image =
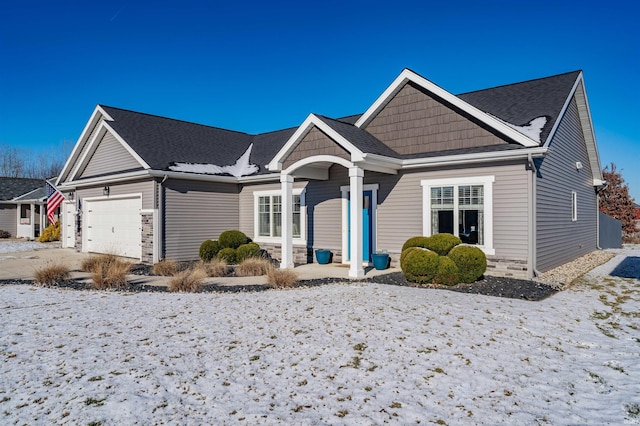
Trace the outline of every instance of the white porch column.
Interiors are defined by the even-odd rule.
[[[293,210],[292,195],[293,183],[294,179],[293,176],[283,174],[280,178],[282,190],[281,201],[282,218],[281,229],[281,237],[282,241],[281,246],[281,260],[280,267],[281,269],[294,267],[293,259],[292,236],[292,208]]]
[[[350,262],[349,277],[356,278],[364,277],[363,260],[362,239],[363,235],[362,226],[362,210],[363,188],[363,183],[364,169],[354,166],[349,169],[350,187]]]
[[[33,239],[35,238],[35,204],[30,204],[30,238]]]

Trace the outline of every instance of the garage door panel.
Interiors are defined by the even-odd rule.
[[[140,212],[142,204],[140,197],[87,201],[87,218],[85,219],[87,236],[87,251],[99,253],[111,253],[122,256],[140,259],[141,255],[141,217]]]

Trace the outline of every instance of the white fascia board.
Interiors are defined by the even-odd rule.
[[[555,134],[556,133],[562,118],[571,102],[571,100],[575,93],[582,76],[582,72],[581,71],[568,95],[560,112],[553,127],[550,132],[543,146],[548,147]]]
[[[580,83],[582,86],[582,91],[584,98],[582,101],[584,102],[584,106],[587,112],[587,117],[584,117],[584,119],[588,120],[589,125],[589,129],[588,129],[589,134],[585,135],[585,141],[590,141],[587,143],[592,143],[592,149],[594,153],[594,158],[590,157],[592,172],[595,178],[602,180],[603,177],[601,164],[599,156],[599,151],[597,145],[594,128],[591,115],[586,89],[584,82],[583,76],[581,71],[580,76]],[[597,174],[592,171],[597,170]],[[586,132],[588,130],[583,130]]]
[[[334,130],[312,112],[303,122],[285,144],[268,164],[266,168],[272,171],[278,171],[282,169],[284,159],[314,126],[326,134],[350,153],[352,157],[352,161],[361,161],[363,153],[344,137]]]
[[[135,158],[144,169],[150,169],[150,166],[141,158],[137,152],[132,149],[128,143],[107,123],[103,121],[103,124],[114,136],[122,145],[129,153],[131,155]]]
[[[74,162],[75,166],[72,171],[68,177],[70,181],[74,180],[80,171],[80,170],[84,168],[88,162],[91,155],[92,155],[98,140],[102,138],[106,132],[106,130],[101,122],[98,126],[91,139],[86,141],[82,144],[83,148],[87,145],[87,149],[84,149],[81,156],[78,157],[77,161]]]
[[[103,119],[113,121],[112,117],[103,110],[100,105],[97,105],[84,128],[63,168],[55,183],[56,187],[71,171],[71,166],[76,163],[82,149],[86,142],[86,139],[91,131],[97,124],[102,117]]]
[[[98,177],[61,183],[57,188],[62,191],[67,190],[72,190],[83,187],[107,184],[135,180],[142,178],[151,176],[149,170],[141,170],[137,171]]]
[[[456,164],[467,164],[492,161],[502,161],[518,159],[527,159],[530,153],[535,158],[540,157],[545,155],[548,149],[543,147],[537,147],[537,148],[485,153],[478,153],[462,155],[452,155],[402,160],[402,169],[408,169],[433,166],[438,166]]]
[[[361,127],[367,124],[406,83],[410,81],[418,85],[433,94],[483,122],[518,143],[526,147],[536,147],[540,145],[533,140],[512,128],[500,120],[482,111],[443,89],[421,76],[405,68],[402,72],[377,100],[366,111],[355,124],[356,127]]]

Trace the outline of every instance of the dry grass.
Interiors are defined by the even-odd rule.
[[[277,269],[274,267],[270,267],[267,273],[267,283],[271,286],[277,288],[287,288],[292,286],[298,282],[298,273],[291,269]]]
[[[227,261],[214,259],[209,262],[200,262],[194,266],[194,269],[198,269],[202,271],[206,277],[222,277],[227,275],[228,271],[228,264],[225,262]]]
[[[176,275],[179,271],[179,267],[178,263],[172,260],[166,260],[166,259],[154,264],[152,270],[152,274],[158,276],[172,276]]]
[[[168,285],[168,290],[172,292],[197,292],[200,290],[204,280],[207,276],[203,268],[196,266],[194,269],[186,270],[177,274],[170,279]]]
[[[94,273],[98,271],[98,268],[103,269],[101,265],[107,265],[113,263],[117,260],[116,256],[112,254],[101,254],[97,255],[92,255],[83,260],[80,267],[81,271],[90,273]]]
[[[246,276],[259,276],[266,275],[269,270],[274,267],[271,262],[266,259],[256,258],[248,258],[243,261],[238,265],[236,266],[235,271],[237,276],[245,277]]]
[[[35,283],[43,285],[50,285],[62,282],[68,280],[70,276],[70,272],[69,268],[64,265],[60,264],[52,264],[41,268],[35,271]]]
[[[113,289],[125,287],[127,283],[127,275],[130,271],[132,266],[131,263],[122,260],[112,255],[102,255],[96,256],[102,259],[103,263],[97,262],[91,265],[91,277],[97,289]]]

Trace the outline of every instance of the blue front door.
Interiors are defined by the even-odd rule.
[[[372,245],[373,241],[373,229],[372,216],[373,212],[372,197],[372,190],[363,191],[362,213],[363,235],[362,241],[363,261],[370,262],[373,249]],[[351,257],[350,253],[351,243],[351,232],[350,199],[348,199],[347,207],[348,223],[348,236],[349,260]]]

